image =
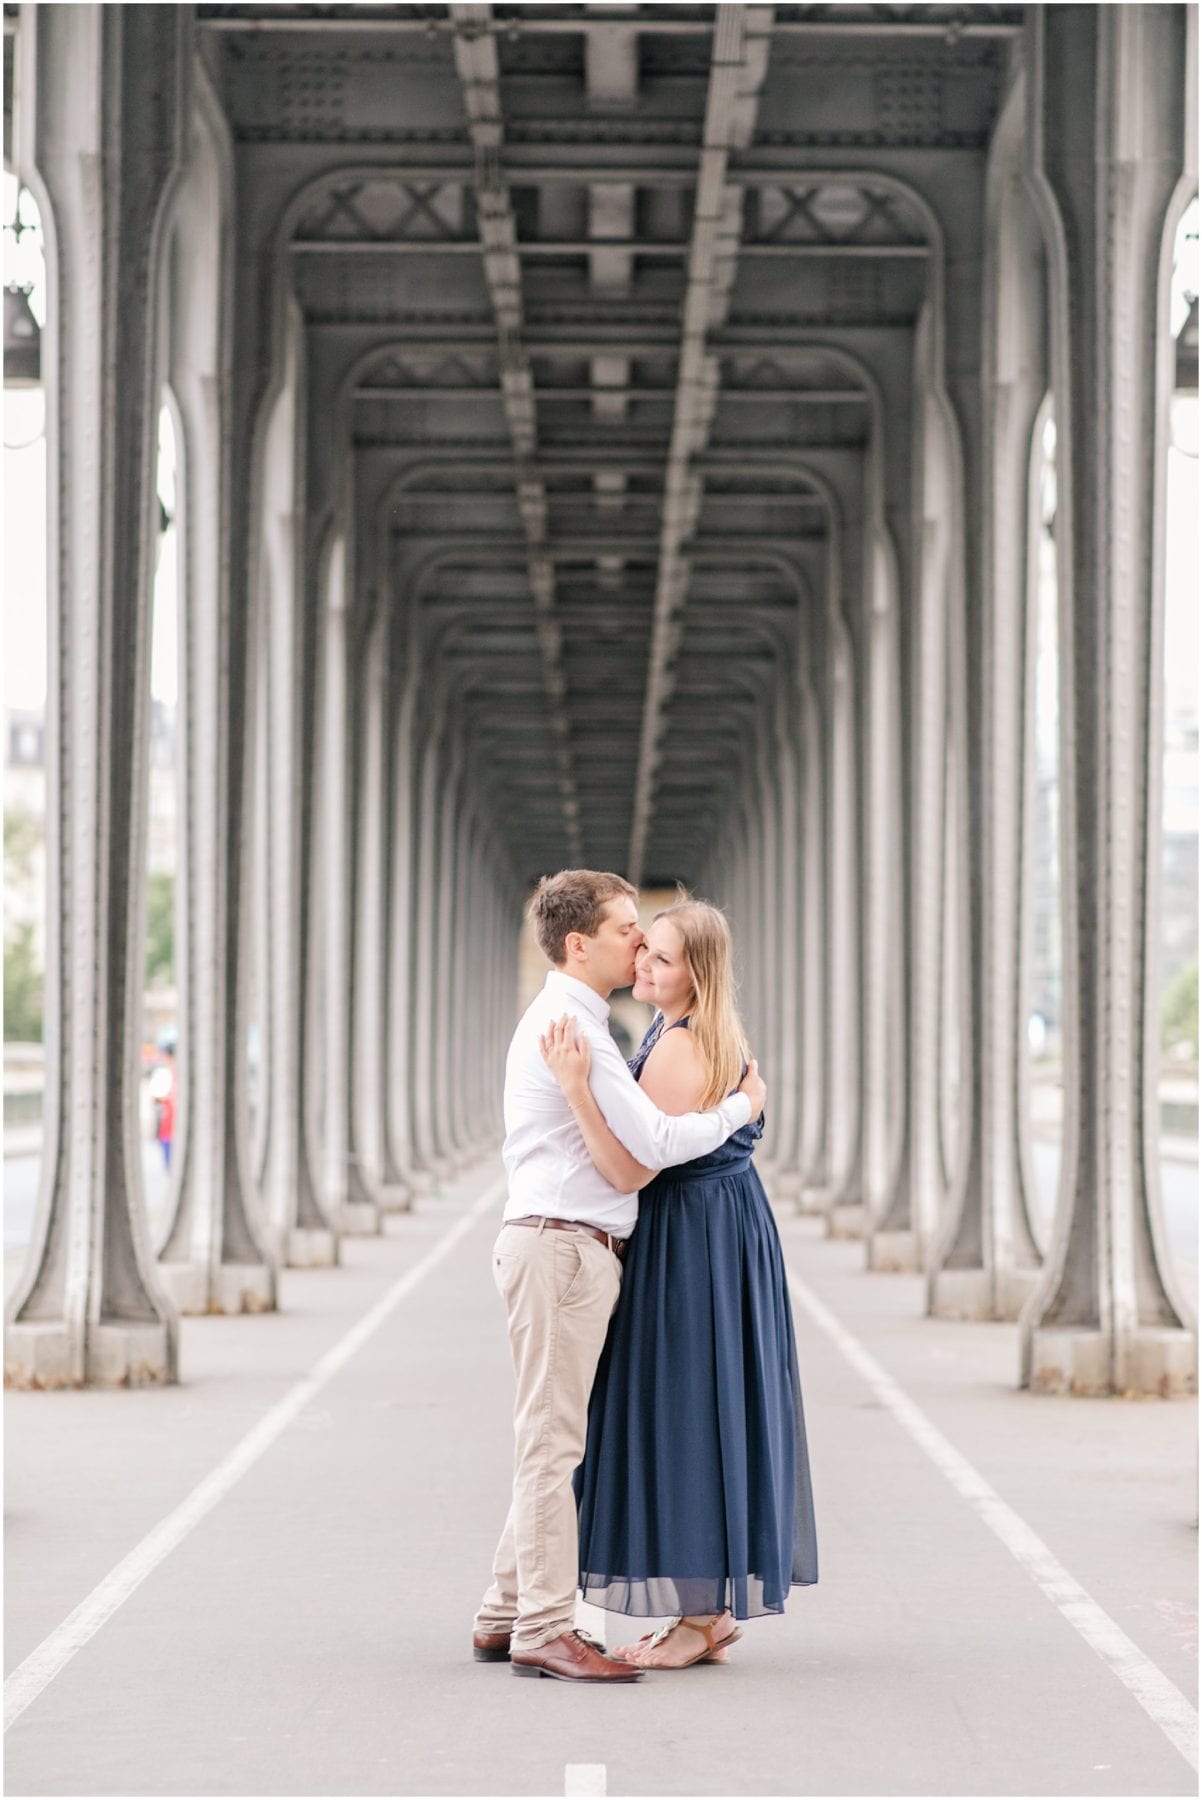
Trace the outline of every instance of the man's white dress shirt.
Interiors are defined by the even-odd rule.
[[[593,1164],[571,1106],[542,1057],[538,1039],[555,1019],[571,1013],[590,1048],[590,1088],[611,1130],[641,1165],[658,1169],[706,1156],[750,1118],[750,1103],[744,1094],[736,1093],[708,1112],[673,1116],[662,1113],[638,1087],[608,1029],[609,1004],[585,984],[561,971],[551,970],[541,992],[518,1023],[507,1057],[504,1093],[505,1139],[503,1157],[509,1180],[505,1220],[536,1214],[591,1224],[618,1237],[628,1237],[637,1220],[638,1193],[620,1193],[608,1184]]]

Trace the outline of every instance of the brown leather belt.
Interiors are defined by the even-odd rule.
[[[572,1221],[535,1215],[503,1221],[506,1225],[583,1232],[603,1243],[620,1259],[624,1257],[630,1239],[616,1237],[598,1228],[579,1221]]]

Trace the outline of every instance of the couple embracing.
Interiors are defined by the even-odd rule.
[[[511,1661],[514,1674],[593,1682],[637,1681],[645,1670],[725,1660],[743,1619],[782,1611],[790,1586],[817,1581],[816,1545],[804,1422],[785,1272],[775,1222],[752,1160],[766,1094],[735,1011],[729,928],[717,909],[687,900],[659,914],[645,937],[638,923],[635,888],[618,875],[574,869],[543,880],[530,907],[537,940],[554,968],[515,1031],[506,1063],[504,1104],[508,1199],[493,1255],[494,1279],[505,1303],[516,1383],[514,1493],[472,1639],[477,1661]],[[577,1590],[599,1607],[642,1618],[675,1615],[673,1624],[610,1652],[574,1628]],[[628,1067],[607,1028],[609,994],[634,982],[634,996],[657,1007],[655,1020]]]

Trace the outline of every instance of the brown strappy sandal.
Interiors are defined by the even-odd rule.
[[[681,1624],[705,1639],[705,1647],[680,1664],[664,1665],[635,1662],[633,1655],[618,1658],[644,1668],[660,1668],[670,1673],[701,1662],[718,1660],[717,1654],[742,1638],[743,1634],[737,1624],[725,1635],[715,1641],[713,1634],[722,1615],[718,1615],[706,1626],[680,1616],[654,1633],[647,1634],[632,1647],[636,1652],[647,1646],[662,1642]],[[610,1650],[609,1654],[612,1658],[615,1653]]]

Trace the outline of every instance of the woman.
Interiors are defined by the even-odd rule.
[[[655,1173],[638,1165],[608,1128],[588,1086],[588,1049],[563,1020],[543,1040],[544,1054],[571,1104],[599,1171],[619,1190],[641,1187],[639,1223],[627,1251],[622,1291],[593,1389],[585,1457],[576,1478],[580,1512],[580,1585],[586,1599],[608,1609],[638,1616],[677,1615],[671,1626],[609,1653],[645,1667],[681,1668],[703,1661],[726,1661],[728,1646],[742,1636],[735,1620],[783,1610],[789,1586],[817,1581],[815,1532],[802,1407],[785,1271],[775,1221],[751,1159],[763,1124],[746,1125],[704,1159]],[[656,1005],[657,1015],[630,1067],[655,1104],[672,1115],[710,1107],[739,1085],[749,1054],[734,1002],[729,927],[720,911],[688,900],[658,914],[638,961],[634,997]]]

